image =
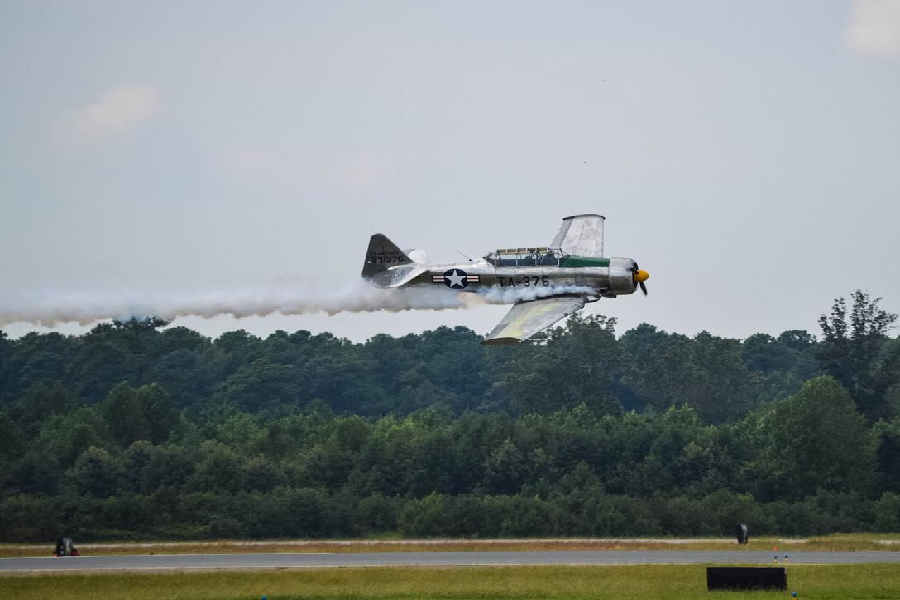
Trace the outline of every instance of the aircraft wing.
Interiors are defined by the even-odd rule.
[[[586,302],[584,297],[561,296],[544,298],[515,304],[501,321],[488,335],[482,343],[494,345],[511,344],[518,343],[551,326],[563,318],[583,308]]]
[[[585,257],[603,257],[603,228],[605,217],[595,214],[583,214],[564,218],[561,226],[549,248],[558,248],[570,255]]]

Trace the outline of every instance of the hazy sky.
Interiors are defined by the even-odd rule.
[[[403,248],[425,248],[433,260],[457,260],[456,250],[479,256],[497,247],[548,244],[564,215],[590,211],[606,215],[606,254],[635,258],[650,274],[648,299],[638,295],[598,302],[589,309],[619,318],[621,332],[643,321],[691,335],[703,329],[732,338],[799,327],[817,331],[816,320],[835,298],[860,287],[884,298],[882,307],[900,313],[900,0],[815,1],[501,2],[61,2],[0,0],[0,295],[80,293],[166,295],[291,286],[312,290],[347,287],[357,280],[370,233],[384,232]],[[277,329],[326,331],[361,341],[379,332],[398,334],[460,323],[486,334],[508,309],[494,306],[459,311],[176,321],[211,335],[241,327],[263,336]],[[4,329],[13,337],[38,328],[17,323]]]

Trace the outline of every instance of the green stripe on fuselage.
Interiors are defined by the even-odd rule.
[[[569,256],[562,259],[560,263],[560,267],[567,268],[592,267],[609,267],[611,259],[602,257],[585,257]]]

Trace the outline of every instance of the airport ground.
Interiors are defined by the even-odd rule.
[[[747,564],[761,564],[777,545],[780,564],[788,567],[789,591],[798,591],[798,598],[837,599],[877,599],[900,598],[899,534],[843,534],[808,538],[758,538],[743,547],[726,538],[682,539],[387,540],[158,542],[112,542],[81,545],[83,556],[115,561],[117,556],[137,560],[168,557],[180,566],[161,568],[142,563],[136,568],[98,564],[98,571],[43,572],[25,570],[0,572],[0,598],[76,600],[102,598],[133,600],[164,598],[186,600],[267,598],[273,600],[294,598],[380,600],[405,599],[487,599],[491,600],[611,598],[676,600],[709,596],[705,586],[705,566],[715,560],[740,561],[743,553]],[[549,553],[555,562],[563,555],[575,557],[580,551],[612,555],[608,562],[623,561],[617,553],[641,556],[624,559],[673,562],[696,562],[701,564],[540,564],[505,566],[354,566],[362,563],[391,564],[391,552],[429,558],[445,553],[468,553],[474,563],[516,561],[515,555]],[[20,562],[14,557],[37,557],[41,569],[74,566],[84,559],[47,558],[47,546],[30,544],[3,544],[0,554],[12,563]],[[219,554],[232,557],[217,568],[189,567],[193,559]],[[273,552],[300,558],[271,562],[282,566],[253,566],[255,555],[273,556]],[[885,560],[863,564],[810,564],[822,560],[871,560],[872,552],[883,553]],[[786,597],[783,592],[741,592],[741,599]],[[330,553],[354,560],[327,559]],[[785,553],[793,558],[786,564],[783,559]],[[607,562],[593,557],[586,561]],[[268,557],[257,564],[270,564]]]
[[[248,600],[265,596],[270,600],[313,598],[320,600],[343,599],[467,599],[514,600],[536,598],[553,600],[588,599],[683,600],[710,596],[705,587],[705,567],[701,565],[638,565],[634,566],[581,566],[425,568],[303,569],[297,570],[234,572],[211,571],[163,573],[116,572],[110,573],[35,575],[21,574],[0,577],[0,597],[21,600],[83,600],[101,598],[128,600],[147,600],[163,598],[174,600]],[[788,567],[789,592],[796,591],[801,599],[858,600],[900,598],[900,569],[896,565],[868,564],[864,565],[805,565]],[[783,592],[741,592],[741,600],[791,597]],[[733,597],[733,593],[716,594],[719,598]]]
[[[733,538],[632,538],[476,539],[437,539],[415,540],[387,539],[355,540],[222,540],[215,541],[139,542],[116,541],[76,544],[83,556],[92,556],[154,554],[233,554],[266,553],[422,552],[550,551],[559,550],[720,550],[767,551],[777,547],[781,551],[828,551],[832,552],[885,551],[900,550],[900,534],[842,534],[805,538],[788,538],[768,537],[752,538],[748,544],[738,546]],[[43,556],[52,554],[52,540],[45,544],[0,544],[0,558]]]

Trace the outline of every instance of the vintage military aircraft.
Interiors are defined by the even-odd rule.
[[[484,344],[513,344],[525,340],[584,307],[586,303],[633,293],[639,288],[647,295],[645,282],[650,276],[631,258],[603,258],[603,229],[605,217],[595,214],[581,214],[564,218],[561,226],[550,246],[499,249],[478,260],[461,263],[430,264],[420,251],[403,252],[382,233],[371,236],[361,276],[374,285],[384,288],[398,288],[410,286],[443,286],[453,291],[491,293],[498,291],[514,305],[506,316],[485,338]]]

